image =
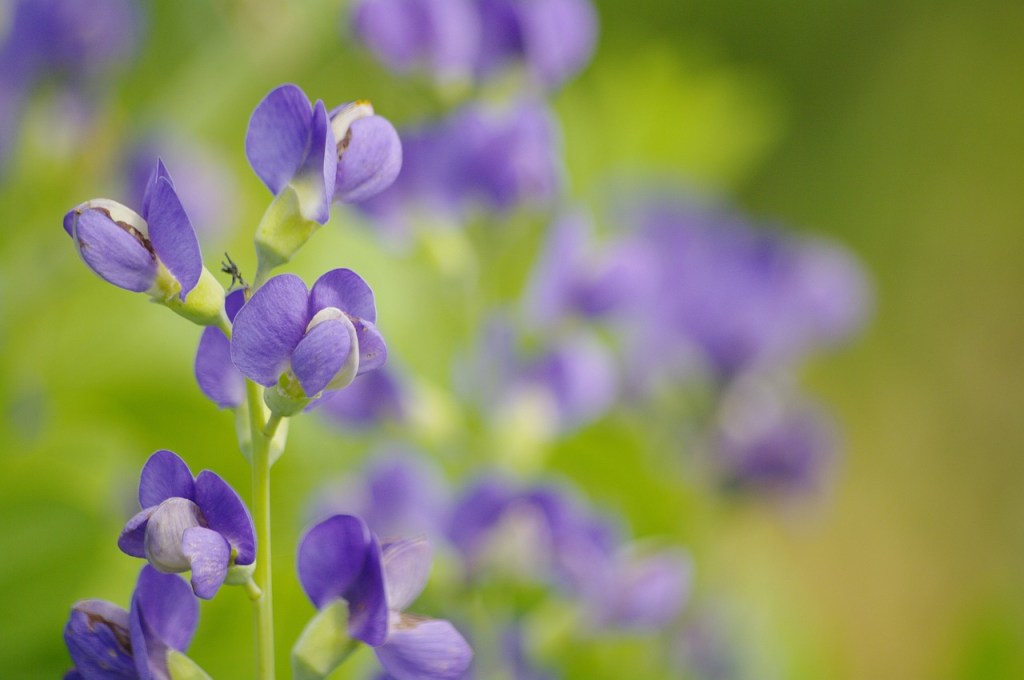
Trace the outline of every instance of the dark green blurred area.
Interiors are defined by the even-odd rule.
[[[596,61],[558,96],[573,194],[598,207],[609,185],[669,173],[713,195],[729,196],[754,216],[835,237],[859,253],[874,280],[877,310],[864,337],[839,354],[817,358],[806,375],[812,390],[834,409],[845,431],[845,449],[831,495],[781,504],[726,502],[664,471],[673,452],[650,453],[637,444],[636,423],[613,418],[556,446],[549,467],[574,477],[597,505],[623,513],[638,536],[666,535],[691,548],[697,561],[697,597],[723,599],[756,678],[835,679],[894,678],[1007,679],[1024,677],[1024,432],[1019,348],[1024,344],[1024,128],[1021,124],[1024,4],[1009,2],[610,2],[598,2],[604,31]],[[93,138],[69,155],[47,147],[56,133],[31,118],[0,199],[0,419],[0,678],[57,678],[70,664],[60,635],[72,601],[96,596],[127,605],[139,563],[116,550],[116,535],[133,510],[138,469],[156,448],[175,449],[194,469],[211,468],[245,491],[249,472],[235,445],[231,417],[203,399],[190,373],[198,331],[165,310],[103,283],[83,266],[59,224],[63,212],[84,199],[107,193],[120,142],[157,123],[177,126],[223,153],[242,185],[235,237],[204,252],[211,270],[225,247],[247,272],[254,265],[249,239],[269,196],[246,164],[241,143],[251,108],[273,86],[290,80],[330,102],[371,97],[379,111],[399,122],[442,106],[426,85],[395,80],[342,37],[340,6],[320,1],[276,5],[169,3],[150,8],[149,35],[139,62],[117,79]],[[393,358],[440,387],[450,376],[451,347],[466,341],[459,288],[424,256],[389,253],[351,213],[340,212],[289,268],[310,280],[330,266],[349,266],[373,284]],[[360,464],[369,443],[307,417],[293,423],[288,453],[274,468],[275,590],[282,678],[287,648],[313,611],[294,578],[294,548],[303,520],[303,502],[322,480]],[[252,666],[251,613],[243,593],[230,590],[204,606],[192,656],[216,678],[248,677]],[[567,653],[572,678],[664,677],[648,658],[649,648],[630,642],[581,644]],[[504,235],[513,259],[500,270],[496,287],[513,289],[532,245]],[[433,453],[452,471],[486,461],[488,452],[438,448]]]

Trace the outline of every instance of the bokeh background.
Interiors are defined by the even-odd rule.
[[[814,359],[804,376],[810,390],[833,408],[844,434],[843,453],[827,492],[782,502],[736,502],[661,473],[657,461],[627,445],[628,427],[601,422],[558,444],[547,466],[574,478],[594,503],[625,515],[636,534],[668,536],[693,551],[698,601],[717,602],[754,678],[808,679],[1024,678],[1024,422],[1021,409],[1024,269],[1024,128],[1021,124],[1024,6],[1014,2],[675,1],[626,3],[600,0],[601,40],[593,64],[556,96],[573,196],[596,201],[619,178],[658,172],[730,200],[755,217],[840,240],[860,256],[873,282],[876,305],[864,335],[841,351]],[[270,88],[291,81],[331,102],[366,97],[397,123],[438,105],[435,94],[421,83],[397,81],[347,38],[338,2],[146,3],[138,57],[104,79],[88,124],[51,87],[31,99],[0,189],[0,553],[0,677],[57,678],[70,664],[60,635],[72,601],[92,596],[127,604],[138,563],[117,551],[114,540],[133,507],[138,468],[152,451],[167,447],[247,490],[248,470],[234,443],[232,418],[203,399],[190,373],[198,330],[165,311],[103,283],[84,268],[59,225],[64,212],[82,200],[119,191],[113,170],[124,147],[150,131],[175,130],[223,161],[234,175],[223,231],[204,252],[211,269],[226,248],[247,272],[255,267],[248,242],[269,197],[246,163],[242,143],[250,110]],[[450,381],[450,333],[439,320],[458,318],[459,291],[428,258],[389,251],[355,215],[342,212],[289,267],[310,279],[331,266],[351,266],[373,284],[393,357],[437,386]],[[293,640],[312,611],[293,577],[293,552],[307,499],[325,475],[358,466],[370,443],[308,417],[294,423],[288,454],[274,467],[278,640]],[[251,668],[249,604],[233,589],[205,605],[192,655],[216,678],[248,677]],[[629,649],[607,652],[617,672],[598,662],[601,650],[580,648],[570,677],[634,677]],[[472,466],[470,453],[436,453],[453,470]]]

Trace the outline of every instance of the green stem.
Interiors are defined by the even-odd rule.
[[[274,636],[272,596],[270,491],[270,437],[264,432],[267,426],[260,385],[247,380],[247,395],[250,417],[250,429],[252,453],[252,507],[257,537],[257,557],[253,580],[263,594],[254,600],[256,616],[257,676],[258,680],[274,680]]]

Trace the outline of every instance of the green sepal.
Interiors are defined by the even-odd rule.
[[[287,263],[321,225],[303,215],[299,195],[292,186],[288,184],[269,206],[256,230],[255,243],[258,260],[256,280],[257,284],[265,280],[273,269],[282,264]]]
[[[266,389],[264,393],[264,402],[271,412],[282,417],[288,417],[298,414],[311,402],[311,398],[306,396],[296,376],[289,371],[285,371],[281,376],[277,384]]]
[[[201,326],[218,326],[227,323],[224,305],[226,293],[223,287],[209,270],[204,267],[199,280],[195,287],[188,293],[184,301],[179,299],[180,284],[168,275],[164,276],[165,268],[161,265],[156,285],[149,291],[153,301],[164,305],[181,316]]]
[[[251,581],[255,568],[255,562],[245,565],[241,565],[233,564],[227,569],[227,573],[224,584],[233,586],[246,585]]]
[[[192,660],[182,653],[174,649],[169,649],[167,653],[166,658],[169,673],[171,680],[212,680],[210,676],[199,666]]]
[[[348,607],[344,600],[336,599],[315,615],[306,626],[292,650],[292,667],[294,680],[322,680],[345,661],[362,643],[348,636]]]

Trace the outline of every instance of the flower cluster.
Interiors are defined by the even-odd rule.
[[[543,2],[524,2],[516,0],[361,0],[353,6],[352,22],[356,33],[380,61],[396,71],[425,70],[442,82],[492,77],[514,64],[519,64],[536,84],[550,88],[557,87],[585,66],[594,51],[597,33],[597,17],[589,0],[547,0]]]

